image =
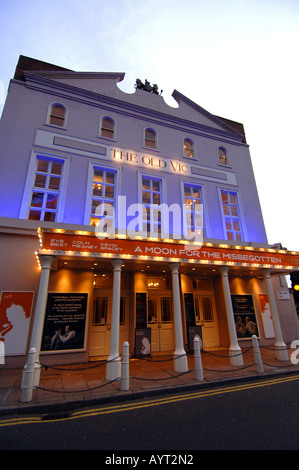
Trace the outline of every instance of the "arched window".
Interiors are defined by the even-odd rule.
[[[156,149],[157,147],[157,137],[156,133],[153,129],[147,128],[146,130],[145,128],[144,141],[144,146],[149,148]]]
[[[183,143],[184,151],[184,156],[187,157],[193,158],[194,156],[194,148],[193,143],[191,139],[186,138],[185,140],[184,138],[184,145]]]
[[[219,147],[218,150],[218,154],[219,164],[223,165],[227,165],[229,164],[228,159],[227,152],[225,148],[223,147]]]
[[[100,132],[101,137],[110,138],[110,139],[114,139],[115,135],[115,125],[114,120],[108,117],[104,117],[103,119],[102,117],[101,128],[101,134]]]
[[[66,126],[65,125],[66,109],[63,105],[55,103],[51,107],[49,117],[49,123],[55,125],[62,127]]]

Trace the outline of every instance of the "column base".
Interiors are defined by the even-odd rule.
[[[241,350],[240,349],[236,350],[229,349],[230,360],[230,364],[234,366],[243,366],[244,364]]]
[[[174,368],[175,372],[180,372],[180,373],[189,371],[188,370],[188,362],[186,354],[180,356],[178,355],[174,355]]]
[[[276,358],[281,361],[289,361],[289,357],[288,352],[286,348],[286,345],[280,346],[276,346],[275,344],[276,350]]]
[[[121,359],[119,356],[118,358],[110,362],[107,362],[106,367],[106,379],[107,381],[111,381],[121,378]]]

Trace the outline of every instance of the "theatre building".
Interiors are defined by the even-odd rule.
[[[124,77],[123,73],[76,72],[21,56],[10,84],[1,120],[0,245],[1,258],[0,275],[0,333],[6,367],[20,367],[26,364],[29,349],[35,346],[40,362],[47,364],[65,364],[107,359],[107,379],[118,377],[123,342],[128,340],[131,355],[172,354],[176,371],[188,371],[188,353],[192,353],[194,334],[200,334],[203,350],[228,349],[233,365],[243,365],[242,350],[250,345],[252,334],[257,335],[261,345],[275,346],[281,359],[287,359],[286,345],[298,337],[298,322],[293,299],[286,282],[286,274],[299,269],[299,254],[268,243],[248,146],[242,124],[213,115],[178,91],[173,92],[173,106],[166,103],[157,86],[138,80],[131,94],[121,91],[118,84]]]

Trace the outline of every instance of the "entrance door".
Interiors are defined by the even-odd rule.
[[[194,297],[195,307],[196,323],[202,325],[202,335],[203,347],[215,347],[219,346],[219,337],[217,319],[215,313],[214,297],[210,295],[195,295]]]
[[[172,303],[172,297],[167,295],[159,295],[150,293],[148,296],[148,325],[151,329],[151,352],[160,352],[172,350],[173,351],[175,346],[174,335],[173,310]]]
[[[111,319],[112,315],[112,292],[95,289],[94,294],[94,303],[92,323],[90,338],[89,354],[93,357],[106,356],[110,354]],[[120,353],[123,342],[128,340],[128,301],[129,299],[127,295],[121,295],[120,302],[120,314],[119,335]]]

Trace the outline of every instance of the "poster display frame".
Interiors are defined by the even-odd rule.
[[[41,354],[49,354],[82,352],[86,350],[86,332],[88,301],[88,292],[54,292],[48,292],[47,302],[41,348]],[[60,307],[55,301],[59,302],[59,298],[62,299]],[[81,297],[81,306],[77,304]],[[77,303],[74,305],[75,298]],[[57,308],[53,308],[56,304]]]
[[[259,328],[254,304],[253,295],[245,293],[247,294],[231,294],[232,305],[233,309],[235,323],[237,335],[237,340],[246,340],[251,339],[253,335],[260,337]]]

